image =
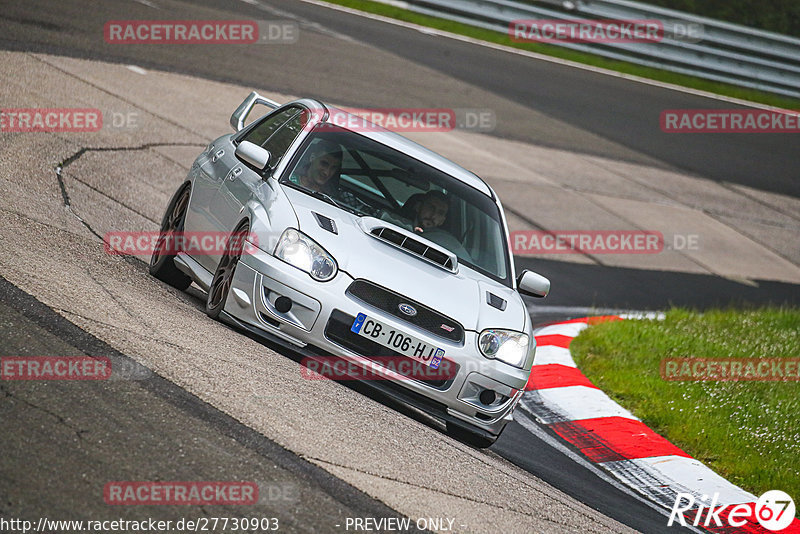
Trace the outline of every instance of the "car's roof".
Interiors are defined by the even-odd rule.
[[[406,154],[420,161],[438,169],[476,189],[493,199],[495,198],[494,192],[481,178],[446,158],[399,134],[386,129],[359,116],[358,122],[362,124],[368,124],[369,128],[354,132]],[[304,99],[295,102],[305,105],[312,103],[322,106],[329,111],[338,114],[355,115],[343,109],[311,99]],[[343,130],[353,131],[343,126]]]

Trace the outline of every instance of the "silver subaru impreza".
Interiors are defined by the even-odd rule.
[[[396,400],[435,416],[458,438],[483,448],[494,442],[505,427],[528,381],[535,352],[531,321],[520,293],[542,298],[549,292],[549,280],[528,270],[515,277],[504,212],[494,191],[479,177],[406,138],[314,100],[304,98],[281,106],[252,92],[230,117],[235,133],[216,138],[195,161],[187,177],[170,201],[161,225],[160,245],[175,233],[215,232],[231,237],[221,251],[198,253],[191,249],[157,246],[150,263],[151,275],[182,290],[194,282],[207,292],[206,312],[212,317],[290,347],[305,357],[303,364],[325,376],[344,369]],[[271,112],[244,127],[245,120],[256,103],[269,107]],[[345,125],[331,118],[354,117]],[[345,362],[345,366],[331,364],[327,359]]]

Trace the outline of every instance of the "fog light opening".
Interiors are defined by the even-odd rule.
[[[485,405],[491,405],[495,402],[497,398],[496,394],[493,390],[485,389],[480,393],[479,398],[480,402]]]
[[[292,300],[288,297],[284,296],[279,296],[275,301],[274,306],[276,310],[280,313],[286,313],[290,311],[293,304]]]

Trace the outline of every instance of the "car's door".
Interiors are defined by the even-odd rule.
[[[254,186],[260,182],[261,178],[258,174],[235,156],[235,149],[242,134],[236,134],[216,141],[212,146],[196,172],[193,185],[192,200],[186,221],[186,231],[210,233],[220,232],[227,233],[233,231],[231,220],[238,216],[240,207],[230,201],[228,188],[223,192],[222,187],[238,178],[236,196],[249,196],[246,185]],[[243,138],[262,146],[269,141],[270,137],[299,112],[299,108],[293,106],[277,110],[264,117],[251,127],[246,129]],[[210,255],[207,250],[191,254],[207,271],[214,272],[221,256],[214,251]],[[269,165],[275,163],[274,158]]]
[[[190,232],[210,233],[218,230],[212,205],[226,174],[230,169],[233,147],[228,138],[220,138],[210,145],[206,153],[197,159],[198,167],[192,169],[193,180],[191,201],[185,222],[185,231]],[[187,252],[208,269],[209,259],[199,251],[191,251]]]
[[[264,120],[248,131],[239,139],[232,141],[232,148],[242,141],[249,141],[266,149],[271,154],[267,170],[261,171],[234,157],[228,171],[224,177],[212,202],[212,208],[219,231],[228,232],[233,231],[242,218],[242,208],[250,200],[256,189],[264,185],[264,179],[282,160],[291,144],[302,131],[308,116],[301,107],[291,107],[284,109]],[[265,193],[271,193],[270,188],[264,188]],[[219,256],[214,260],[219,262]]]

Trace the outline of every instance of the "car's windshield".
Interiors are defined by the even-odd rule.
[[[353,132],[324,126],[311,133],[285,172],[282,181],[359,215],[371,216],[413,232],[456,254],[460,262],[506,284],[511,285],[505,236],[498,207],[489,197],[447,174],[398,151]]]

